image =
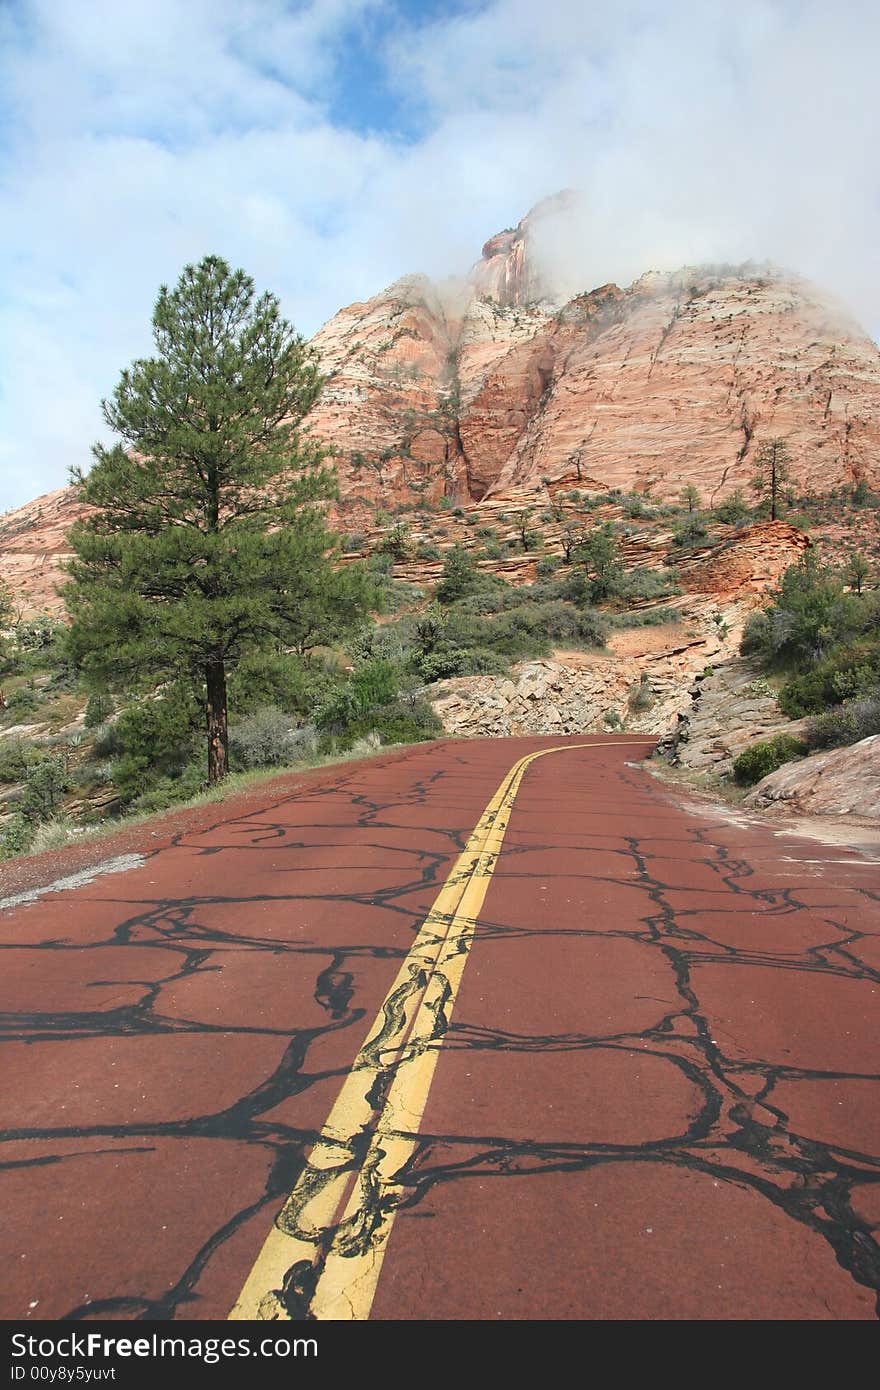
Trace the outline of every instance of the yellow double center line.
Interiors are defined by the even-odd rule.
[[[447,1031],[477,922],[525,771],[535,760],[552,753],[597,746],[633,746],[630,741],[607,740],[600,743],[562,745],[528,754],[513,766],[487,806],[418,933],[345,1080],[319,1138],[258,1257],[229,1318],[234,1319],[288,1319],[294,1307],[299,1315],[324,1320],[362,1320],[369,1316],[388,1240],[403,1193],[399,1176],[414,1152],[443,1037]]]

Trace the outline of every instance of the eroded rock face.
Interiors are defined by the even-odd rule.
[[[875,735],[848,747],[835,749],[786,764],[760,781],[746,799],[746,805],[817,816],[849,816],[867,820],[880,820],[880,735]]]
[[[659,751],[674,765],[692,772],[730,779],[734,759],[753,742],[770,738],[783,731],[798,735],[806,721],[790,721],[780,710],[774,693],[755,665],[746,659],[734,658],[700,673],[688,692],[689,699],[678,712],[678,717],[659,746]]]
[[[783,272],[730,267],[645,276],[625,291],[608,284],[557,308],[540,296],[528,255],[528,238],[518,229],[490,240],[469,284],[437,289],[424,280],[404,280],[372,301],[341,311],[315,338],[331,378],[311,417],[312,429],[340,450],[343,499],[377,505],[449,495],[463,501],[501,495],[543,479],[602,489],[637,490],[668,499],[693,482],[708,505],[750,483],[760,440],[780,435],[788,441],[794,481],[800,490],[824,491],[861,480],[880,485],[880,353],[874,343],[807,283]]]
[[[64,581],[63,564],[70,554],[65,532],[86,512],[70,487],[48,493],[18,509],[0,517],[0,579],[10,588],[17,611],[26,616],[41,612],[59,613],[63,605],[57,589]]]
[[[710,659],[726,660],[734,649],[739,629],[730,626],[723,632],[707,613],[694,614],[672,627],[615,634],[605,652],[558,652],[554,658],[522,662],[513,667],[510,676],[460,677],[436,683],[428,694],[447,734],[459,737],[499,737],[508,735],[594,733],[623,729],[640,734],[661,734],[690,704],[690,684]]]

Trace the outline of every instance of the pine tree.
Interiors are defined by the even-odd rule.
[[[790,460],[786,440],[777,437],[763,442],[758,448],[755,458],[755,471],[751,485],[753,491],[760,497],[769,496],[771,521],[776,521],[778,517],[779,501],[783,487],[791,481]]]
[[[861,597],[864,585],[870,574],[871,568],[870,563],[864,553],[857,551],[850,554],[844,568],[844,574],[845,580],[850,589]]]
[[[680,504],[691,514],[700,509],[702,504],[700,494],[695,485],[691,483],[686,485],[680,492]]]
[[[335,540],[326,526],[324,505],[335,493],[335,479],[319,446],[296,428],[321,390],[317,356],[279,312],[278,299],[267,292],[257,297],[250,277],[213,255],[194,265],[187,265],[174,288],[161,287],[152,318],[156,356],[136,361],[122,373],[111,399],[102,403],[104,419],[121,441],[112,447],[94,446],[92,471],[72,474],[82,500],[97,510],[73,527],[69,538],[74,553],[65,595],[72,622],[71,651],[95,683],[149,689],[184,681],[194,689],[204,711],[208,745],[208,781],[217,783],[228,771],[227,672],[230,664],[255,649],[285,646],[305,650],[366,611],[365,583],[350,572],[334,573],[330,561]]]
[[[571,556],[584,570],[589,581],[592,601],[597,602],[610,596],[619,582],[623,569],[613,527],[610,523],[588,532]]]

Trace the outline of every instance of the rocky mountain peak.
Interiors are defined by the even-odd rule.
[[[481,259],[472,267],[469,278],[477,295],[492,300],[505,308],[542,301],[555,302],[555,293],[535,244],[536,236],[542,223],[573,208],[576,198],[574,190],[564,190],[537,203],[515,227],[506,229],[489,238],[482,247]]]

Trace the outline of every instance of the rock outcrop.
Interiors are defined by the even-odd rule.
[[[761,808],[815,816],[847,816],[869,821],[880,820],[880,735],[875,735],[848,747],[835,749],[786,764],[760,781],[746,799],[746,804]]]
[[[710,659],[725,660],[735,646],[732,630],[723,631],[705,615],[671,626],[618,633],[610,640],[608,652],[557,652],[553,659],[532,660],[513,666],[510,676],[459,677],[436,683],[427,693],[446,733],[459,737],[499,737],[507,735],[593,733],[619,729],[646,734],[662,734],[690,703],[690,684]]]
[[[695,773],[730,779],[734,759],[750,744],[784,731],[798,734],[804,721],[791,721],[780,711],[774,692],[755,666],[746,659],[736,657],[699,673],[690,688],[674,723],[659,744],[657,752],[673,765]]]
[[[0,516],[0,579],[10,588],[17,611],[26,616],[40,612],[58,613],[63,606],[57,590],[64,578],[63,565],[70,553],[65,533],[85,511],[71,488],[64,488],[46,494],[16,510]]]
[[[880,480],[880,352],[874,342],[816,289],[792,274],[753,265],[687,268],[673,274],[647,274],[625,290],[609,284],[556,304],[530,249],[530,227],[554,213],[550,199],[514,228],[489,239],[469,281],[441,286],[410,276],[368,302],[341,310],[314,338],[329,378],[310,420],[312,430],[339,450],[343,516],[364,507],[450,495],[464,503],[534,485],[543,479],[599,489],[620,488],[668,498],[693,482],[709,503],[750,482],[759,440],[783,435],[789,443],[794,481],[804,491]]]

